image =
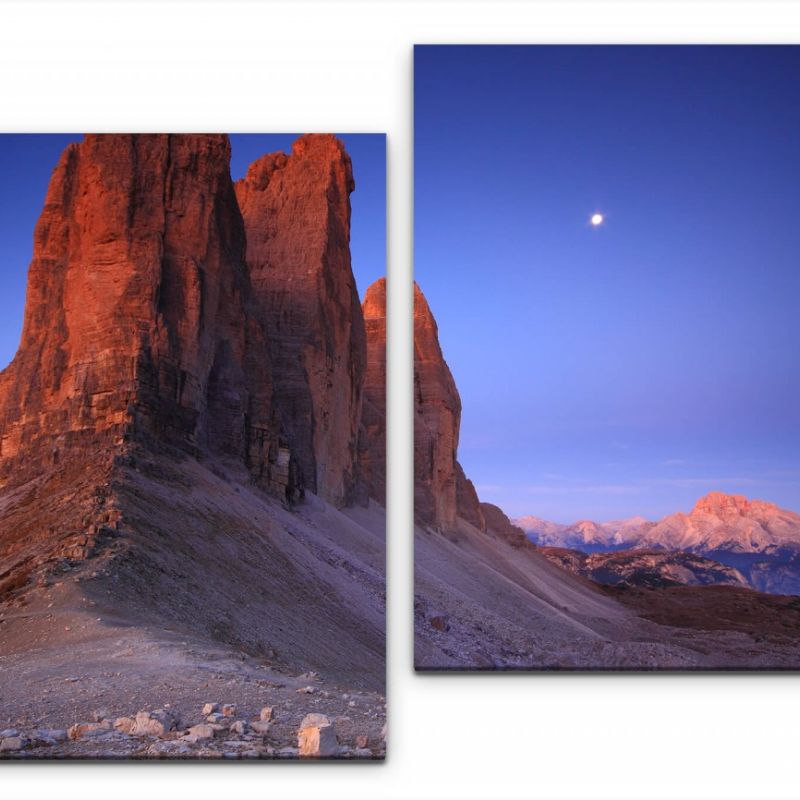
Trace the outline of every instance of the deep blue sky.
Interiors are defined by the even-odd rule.
[[[42,207],[50,177],[64,148],[69,142],[82,140],[82,135],[0,135],[0,369],[6,366],[16,352],[22,325],[27,270],[32,254],[33,229]],[[352,159],[356,188],[352,195],[351,249],[353,269],[361,297],[370,283],[385,274],[386,181],[385,136],[381,134],[340,134]],[[232,150],[231,172],[234,180],[243,177],[250,163],[265,153],[281,150],[289,151],[298,134],[237,134],[231,136]]]
[[[654,518],[689,507],[708,490],[738,492],[800,511],[800,47],[504,47],[426,46],[415,49],[415,275],[438,321],[442,346],[464,403],[459,457],[483,499],[500,504],[510,515],[534,514],[566,523],[581,518],[608,519],[639,514]],[[606,224],[594,230],[587,221],[594,211],[606,214]]]

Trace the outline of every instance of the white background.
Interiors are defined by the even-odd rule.
[[[27,1],[0,4],[0,128],[7,131],[321,131],[388,132],[389,161],[390,388],[389,675],[389,757],[386,765],[304,764],[0,765],[0,797],[29,796],[35,788],[61,798],[160,796],[334,798],[476,797],[640,798],[651,797],[758,798],[799,796],[797,723],[800,710],[800,676],[553,676],[415,676],[412,671],[411,421],[410,287],[412,232],[412,44],[444,42],[797,42],[800,38],[800,7],[793,2],[489,2],[357,0],[274,2],[74,2]]]

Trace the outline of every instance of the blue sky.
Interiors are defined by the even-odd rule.
[[[464,403],[459,457],[483,499],[498,503],[511,515],[533,514],[563,522],[687,511],[709,489],[740,493],[800,511],[800,143],[800,47],[502,47],[424,46],[415,49],[415,275],[438,321],[442,346]],[[605,214],[605,224],[595,229],[587,222],[594,211]]]
[[[27,271],[32,255],[33,230],[42,208],[50,176],[64,148],[69,142],[82,140],[82,135],[0,135],[0,369],[8,364],[16,351],[22,326]],[[381,134],[342,134],[342,138],[352,159],[356,188],[352,195],[351,249],[353,269],[361,297],[372,282],[385,274],[386,231],[386,179],[385,136]],[[231,172],[234,180],[243,177],[250,163],[265,153],[281,150],[289,151],[298,134],[236,134],[231,136],[232,151]]]

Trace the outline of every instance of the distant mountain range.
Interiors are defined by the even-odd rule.
[[[683,583],[726,583],[743,579],[746,584],[761,591],[780,594],[800,594],[800,515],[768,502],[719,492],[712,492],[698,500],[690,513],[675,513],[655,522],[639,517],[603,523],[584,520],[571,525],[564,525],[529,516],[514,520],[532,542],[544,548],[565,548],[585,554],[614,554],[614,558],[580,559],[553,552],[548,557],[565,567],[603,583],[626,582],[648,585],[654,572],[662,572],[666,582],[673,582],[676,576],[684,576]],[[678,553],[701,557],[704,561],[663,558],[642,560],[643,550],[651,554]],[[731,569],[717,569],[720,565]]]

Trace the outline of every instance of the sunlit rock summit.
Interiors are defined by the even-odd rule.
[[[603,523],[583,521],[570,525],[561,525],[529,516],[516,520],[532,541],[542,546],[573,549],[588,553],[618,553],[612,563],[621,564],[624,558],[616,551],[631,551],[631,559],[641,558],[635,551],[680,552],[699,555],[740,571],[753,587],[763,591],[792,594],[800,593],[800,515],[768,502],[720,492],[711,492],[699,499],[689,513],[678,512],[653,523],[638,516],[627,520]]]

